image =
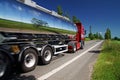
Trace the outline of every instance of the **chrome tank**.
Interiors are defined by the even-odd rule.
[[[0,0],[0,27],[1,29],[6,28],[12,28],[10,29],[11,31],[14,27],[16,29],[13,31],[22,30],[31,30],[35,31],[36,30],[40,32],[44,32],[48,34],[50,33],[63,34],[68,34],[75,35],[75,34],[77,31],[76,27],[71,21],[61,18],[58,17],[53,15],[52,14],[41,10],[31,6],[27,5],[26,5],[22,3],[17,0]]]

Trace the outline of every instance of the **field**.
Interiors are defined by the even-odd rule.
[[[100,55],[99,56],[99,57],[95,65],[94,66],[93,74],[92,75],[92,79],[90,80],[120,80],[120,41],[105,41],[103,47],[103,48]]]
[[[44,32],[49,32],[61,34],[61,33],[66,34],[75,34],[75,32],[61,29],[48,27],[42,26],[37,27],[33,26],[33,24],[24,23],[20,22],[12,21],[10,20],[0,19],[0,28],[8,28],[13,29],[26,30],[30,30],[42,32],[46,31]]]

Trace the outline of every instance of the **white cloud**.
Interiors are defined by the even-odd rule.
[[[21,6],[16,5],[12,5],[14,8],[20,11],[22,11],[23,10]]]
[[[37,16],[40,16],[42,14],[38,12],[33,10],[32,13]]]
[[[18,6],[18,10],[21,11],[22,11],[22,7]]]

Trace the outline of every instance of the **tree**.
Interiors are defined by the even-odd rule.
[[[89,29],[89,33],[88,37],[92,40],[95,38],[94,35],[93,33],[92,35],[92,29],[91,31],[92,27],[90,25]]]
[[[40,26],[48,26],[48,23],[42,20],[36,19],[37,18],[32,18],[31,22],[32,22],[34,26],[38,28]]]
[[[96,32],[98,33],[94,34],[94,36],[97,40],[98,39],[102,40],[103,38],[102,34],[100,33],[102,32]]]
[[[73,22],[75,23],[77,20],[76,16],[73,16],[72,19]]]
[[[79,18],[78,20],[76,16],[73,16],[72,19],[73,22],[76,23],[80,22]]]
[[[120,41],[120,38],[116,36],[112,39]]]
[[[103,37],[99,32],[99,37],[98,37],[101,41],[103,38]]]
[[[111,32],[109,28],[107,28],[107,29],[104,36],[105,36],[105,39],[111,39]]]
[[[99,39],[99,35],[98,31],[95,35],[95,38],[98,39]]]
[[[57,9],[57,13],[60,15],[64,14],[63,13],[61,6],[58,6]]]
[[[92,40],[95,38],[94,34],[90,33],[89,33],[88,37]]]
[[[118,40],[119,38],[118,37],[114,37],[114,40]]]

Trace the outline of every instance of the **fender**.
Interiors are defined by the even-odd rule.
[[[39,51],[35,48],[37,47],[30,46],[26,46],[22,48],[23,50],[19,53],[18,62],[22,61],[21,60],[22,54],[23,54],[25,50],[30,48],[34,49],[37,53],[39,56]]]
[[[12,54],[11,54],[7,51],[1,48],[0,51],[1,52],[5,54],[7,56],[8,56],[11,61],[12,65],[15,61],[15,60]]]

